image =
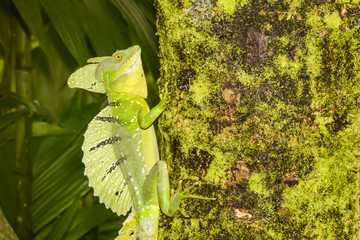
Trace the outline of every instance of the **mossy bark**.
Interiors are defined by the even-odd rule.
[[[179,179],[183,179],[183,186],[189,186],[195,182],[202,183],[193,190],[195,194],[217,198],[216,201],[188,200],[182,205],[191,218],[184,218],[180,214],[168,219],[160,230],[160,238],[169,239],[354,239],[360,239],[359,205],[360,193],[360,163],[359,159],[360,121],[359,107],[360,83],[360,2],[340,0],[297,1],[283,0],[256,1],[244,0],[158,0],[156,4],[158,19],[157,23],[160,45],[161,85],[169,81],[169,103],[159,122],[161,159],[168,162],[172,186],[176,187]]]

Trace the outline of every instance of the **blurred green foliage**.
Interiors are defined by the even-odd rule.
[[[136,44],[141,45],[144,65],[150,93],[156,90],[155,80],[158,76],[157,41],[155,34],[155,11],[152,0],[137,1],[131,0],[80,0],[76,1],[64,0],[5,0],[0,2],[0,190],[0,206],[8,221],[21,239],[114,239],[124,217],[119,217],[99,203],[93,196],[83,172],[81,145],[83,140],[82,135],[88,123],[106,102],[105,96],[84,91],[68,89],[66,82],[69,76],[78,67],[85,64],[87,59],[94,56],[111,55],[116,49],[123,49]],[[158,99],[149,99],[150,104]]]

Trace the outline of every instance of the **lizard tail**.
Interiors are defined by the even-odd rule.
[[[118,234],[120,234],[114,239],[117,240],[134,240],[136,239],[136,235],[137,221],[135,217],[135,214],[132,212],[125,221],[124,220],[123,226],[120,230]]]

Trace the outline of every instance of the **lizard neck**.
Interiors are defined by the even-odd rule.
[[[129,72],[124,73],[120,76],[116,76],[116,71],[110,71],[103,74],[103,78],[107,89],[107,95],[110,97],[116,97],[120,94],[127,93],[140,96],[143,98],[147,98],[147,85],[145,76],[140,62]]]
[[[132,99],[143,98],[142,96],[137,94],[125,92],[115,92],[108,89],[107,92],[108,99],[108,103],[117,102],[129,99]]]
[[[120,102],[130,99],[144,98],[141,96],[136,94],[124,92],[114,92],[108,89],[107,93],[108,97],[108,102],[109,104],[115,102]]]

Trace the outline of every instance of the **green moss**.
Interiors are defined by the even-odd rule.
[[[360,115],[358,115],[354,123],[345,131],[340,133],[338,139],[333,143],[331,152],[321,148],[317,149],[316,163],[313,172],[300,181],[299,185],[294,188],[288,188],[284,193],[284,201],[283,205],[289,208],[293,217],[293,220],[304,226],[304,230],[307,235],[322,239],[332,238],[336,236],[340,238],[353,239],[357,239],[359,236],[360,225],[359,216],[360,176],[353,171],[359,168],[358,156],[360,147],[359,141],[360,121]]]
[[[271,193],[270,190],[269,190],[265,180],[266,176],[265,174],[259,173],[253,173],[248,180],[250,190],[262,195],[265,197],[269,197]]]
[[[218,7],[224,11],[225,13],[232,14],[235,12],[236,2],[236,0],[218,0],[217,3]]]
[[[298,76],[299,71],[300,71],[303,66],[298,57],[295,61],[290,61],[289,57],[284,54],[280,54],[282,55],[278,55],[274,60],[274,64],[278,65],[279,71],[281,71],[280,74],[286,75],[293,79],[296,79]]]
[[[341,18],[340,17],[339,11],[336,11],[325,15],[324,20],[326,24],[326,26],[333,30],[339,30],[339,28],[342,24],[343,22]]]
[[[355,5],[359,4],[360,2],[359,0],[338,0],[340,1],[336,1],[340,4],[350,4],[351,3]]]
[[[227,179],[223,178],[226,171],[228,169],[232,166],[236,159],[234,155],[229,152],[225,153],[220,149],[218,148],[214,148],[216,149],[212,149],[211,153],[213,154],[214,158],[214,160],[212,161],[207,173],[207,174],[204,179],[205,180],[210,183],[221,183],[225,184]]]
[[[240,69],[236,72],[236,79],[240,81],[244,85],[249,87],[253,85],[254,83],[255,78],[251,75],[244,71]]]
[[[197,10],[194,1],[166,1],[158,1],[160,47],[162,80],[170,82],[170,99],[159,125],[161,140],[161,158],[169,163],[172,186],[176,186],[179,179],[185,180],[185,187],[197,180],[203,184],[193,189],[194,193],[209,196],[216,196],[218,201],[210,202],[188,200],[183,206],[191,215],[191,219],[170,218],[171,223],[162,228],[161,236],[166,238],[215,239],[230,239],[234,236],[242,236],[246,239],[283,239],[332,238],[359,239],[358,192],[358,143],[359,127],[350,121],[356,121],[360,95],[360,40],[359,28],[354,22],[355,16],[348,14],[348,20],[341,20],[338,2],[278,1],[257,1],[243,5],[236,1],[219,1],[213,7],[206,3]],[[344,6],[354,14],[360,6]],[[282,209],[289,209],[289,217],[282,217]],[[197,18],[196,12],[212,14]],[[252,219],[247,218],[245,213],[251,214]]]
[[[202,106],[203,104],[207,102],[210,97],[211,90],[210,88],[211,86],[206,78],[206,76],[199,76],[191,85],[189,91],[193,94],[191,95],[190,96],[195,104]]]
[[[306,41],[306,42],[307,51],[302,53],[306,54],[306,56],[302,56],[300,57],[304,57],[305,61],[306,61],[307,73],[312,81],[311,84],[311,89],[314,94],[316,94],[315,84],[314,80],[321,75],[322,63],[322,59],[321,52],[319,46],[319,41],[318,39],[309,37]]]
[[[227,14],[233,15],[235,11],[236,8],[240,8],[248,4],[250,2],[247,0],[217,0],[217,6],[223,11]]]
[[[301,0],[295,1],[291,0],[287,0],[285,1],[289,6],[289,12],[296,12],[300,9],[302,4],[303,4],[303,1]]]

